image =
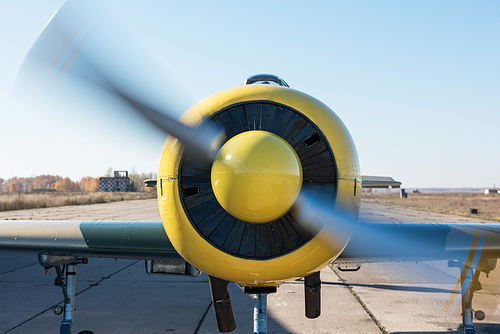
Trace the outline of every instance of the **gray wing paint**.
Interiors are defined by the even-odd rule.
[[[121,222],[113,221],[5,221],[0,223],[0,251],[27,252],[31,253],[48,252],[56,254],[64,254],[119,258],[158,259],[176,259],[181,258],[171,244],[165,232],[161,221],[125,221]]]

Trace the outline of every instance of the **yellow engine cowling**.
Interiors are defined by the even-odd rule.
[[[322,230],[315,234],[307,234],[289,213],[276,221],[252,223],[240,220],[232,216],[220,206],[214,194],[210,180],[211,166],[198,166],[195,158],[183,153],[182,145],[177,139],[169,136],[165,143],[161,158],[158,176],[158,190],[159,206],[164,227],[171,242],[180,255],[194,266],[212,276],[239,283],[244,286],[274,286],[283,281],[309,275],[321,269],[341,253],[347,240],[336,245],[328,244],[322,236]],[[228,89],[209,96],[191,107],[180,119],[183,123],[196,127],[203,131],[204,127],[217,126],[226,131],[228,139],[247,131],[269,131],[281,137],[293,146],[302,162],[303,174],[302,186],[317,190],[331,200],[333,208],[356,219],[359,211],[361,188],[361,178],[357,153],[352,137],[339,117],[323,103],[308,95],[289,88],[267,85],[249,85]]]

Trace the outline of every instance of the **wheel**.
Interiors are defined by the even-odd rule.
[[[479,311],[475,311],[475,318],[480,321],[484,320],[485,318],[485,313],[483,311],[477,310]]]
[[[59,315],[62,314],[63,310],[63,309],[60,305],[56,305],[58,306],[54,306],[52,309],[52,311],[55,315]]]

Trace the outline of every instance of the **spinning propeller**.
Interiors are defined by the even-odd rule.
[[[456,289],[466,293],[474,278],[473,269],[490,273],[495,267],[498,250],[498,231],[476,226],[433,225],[435,230],[429,230],[429,225],[364,223],[357,221],[361,181],[354,145],[347,130],[338,117],[319,101],[285,86],[253,84],[219,93],[195,105],[179,122],[170,115],[177,113],[168,81],[160,66],[144,54],[143,49],[130,39],[118,39],[109,28],[111,16],[85,2],[67,2],[47,25],[29,53],[18,78],[17,87],[43,98],[56,94],[60,85],[70,85],[75,80],[110,96],[133,109],[169,136],[165,146],[158,181],[160,208],[166,230],[178,252],[187,260],[212,276],[225,281],[236,281],[249,289],[274,287],[284,280],[311,275],[338,256],[345,261],[413,261],[463,259],[455,263],[463,270]],[[337,171],[337,180],[319,180],[310,170],[327,170]],[[321,249],[319,259],[306,258],[307,247]],[[260,108],[250,127],[249,106]],[[279,124],[293,121],[297,124],[288,129]],[[274,273],[280,265],[299,267],[279,269],[280,273]],[[244,108],[247,116],[242,120],[239,109]],[[308,267],[300,268],[303,263],[311,263]]]

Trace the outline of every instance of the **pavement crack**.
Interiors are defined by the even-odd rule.
[[[82,290],[75,294],[75,296],[77,296],[82,293],[92,288],[93,287],[98,286],[104,281],[111,278],[111,277],[120,272],[136,264],[142,260],[137,260],[126,266],[114,272],[107,276],[101,278],[98,282],[91,284],[86,288]]]
[[[138,260],[114,272],[107,276],[103,277],[96,283],[91,284],[86,288],[76,293],[75,292],[75,297],[92,288],[93,287],[97,286],[104,281],[111,278],[111,277],[120,272],[136,264],[142,260]],[[31,317],[13,327],[2,333],[2,334],[6,334],[10,332],[28,322],[36,318],[46,312],[51,310],[56,306],[65,302],[62,299],[61,301],[45,309]],[[204,317],[206,315],[206,311],[205,313]],[[204,318],[203,316],[202,321]]]
[[[37,262],[35,263],[29,264],[24,266],[13,269],[12,270],[0,273],[0,276],[6,274],[15,272],[15,271],[23,269],[28,267],[37,265],[39,263]]]
[[[330,263],[329,267],[335,274],[346,288],[350,291],[353,296],[363,308],[365,311],[371,318],[378,327],[382,334],[390,334],[390,332],[386,330],[386,329],[369,309],[367,306],[357,294],[352,286],[343,278],[340,275],[333,267]]]
[[[193,333],[193,334],[197,334],[199,331],[210,309],[212,305],[212,302],[210,302],[207,308],[204,313],[200,319],[197,327]]]

